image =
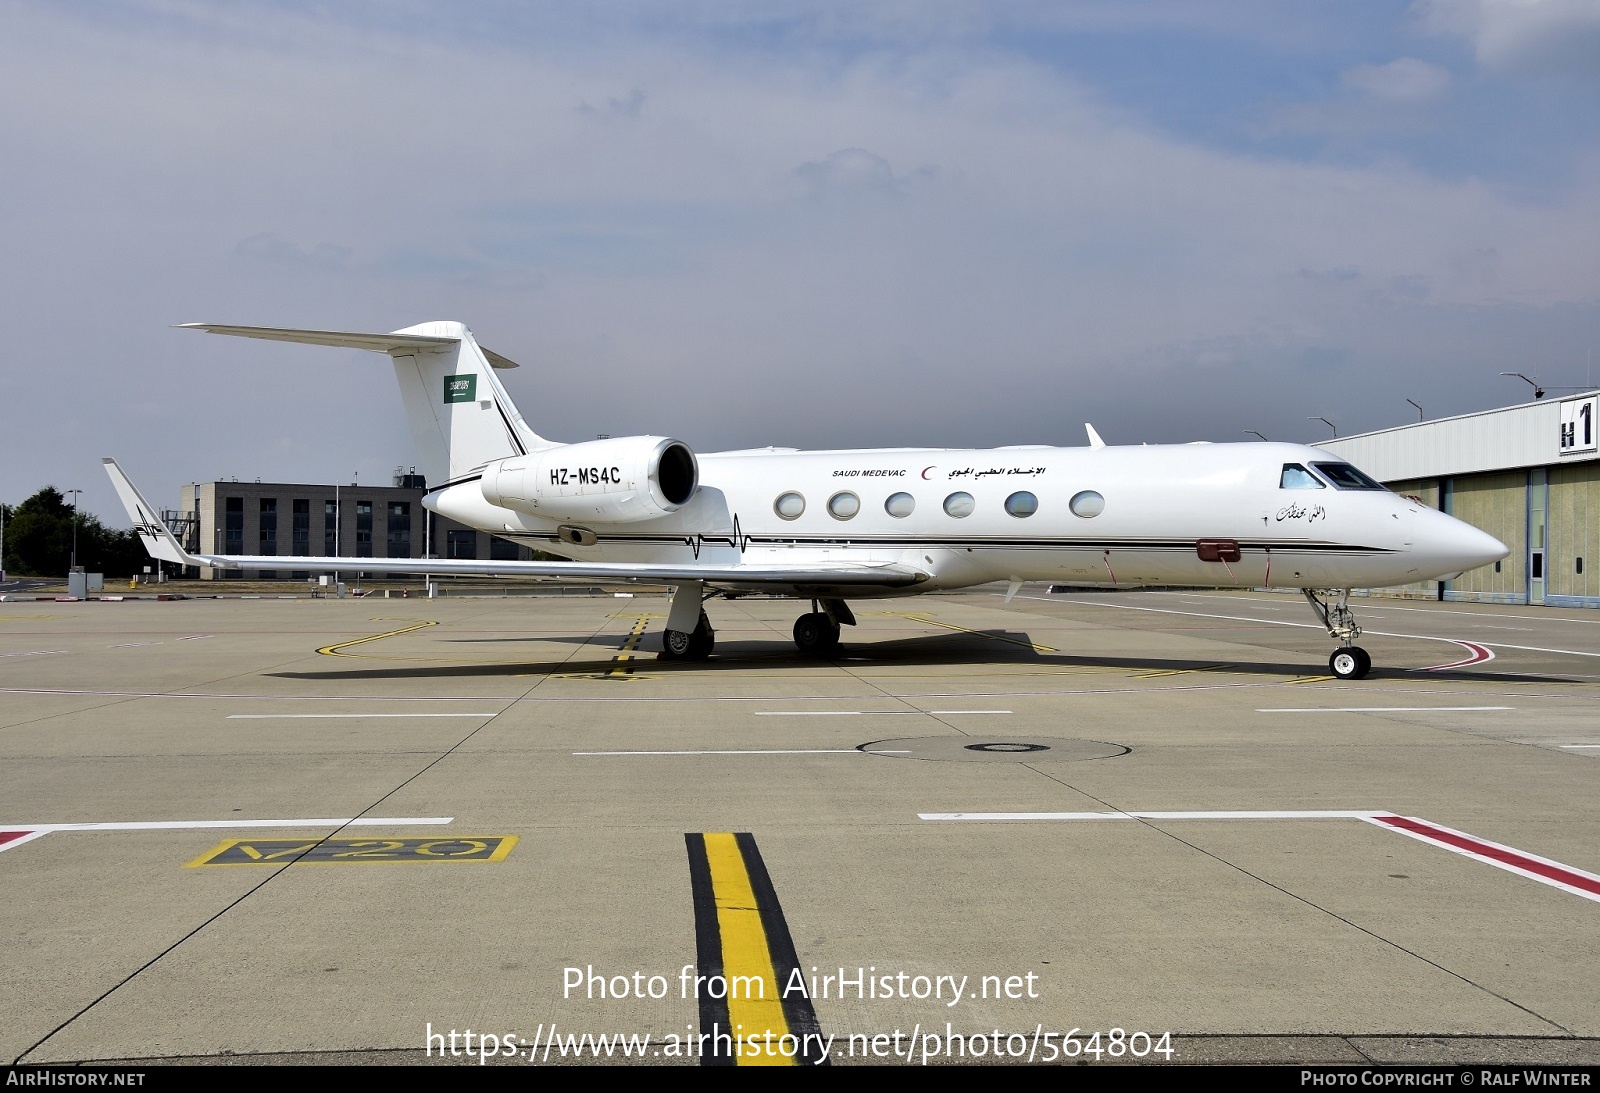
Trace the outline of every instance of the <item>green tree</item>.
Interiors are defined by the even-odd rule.
[[[74,511],[63,492],[49,485],[14,507],[6,507],[3,567],[9,573],[57,578],[65,576],[71,563],[74,515],[77,523],[77,562],[87,570],[115,577],[140,572],[149,561],[135,533],[106,528],[95,515]]]

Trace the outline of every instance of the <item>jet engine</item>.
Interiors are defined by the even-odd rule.
[[[572,520],[604,524],[644,521],[674,512],[689,501],[698,488],[698,463],[692,450],[679,440],[649,436],[599,440],[555,447],[486,464],[480,486],[483,496],[491,504],[551,520]]]

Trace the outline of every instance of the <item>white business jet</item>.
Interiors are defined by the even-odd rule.
[[[714,595],[779,594],[812,601],[793,629],[802,653],[825,656],[838,648],[841,626],[856,623],[847,600],[899,596],[1006,581],[1010,600],[1024,582],[1300,588],[1338,647],[1329,663],[1339,678],[1361,678],[1372,666],[1348,602],[1350,589],[1450,578],[1508,555],[1506,545],[1465,523],[1387,490],[1351,465],[1317,448],[1279,443],[1111,446],[1089,426],[1087,448],[797,450],[784,448],[698,454],[680,440],[643,435],[562,445],[539,436],[525,423],[494,373],[517,365],[479,345],[463,323],[434,321],[391,333],[357,333],[198,324],[187,327],[217,334],[371,350],[391,356],[428,485],[424,506],[451,519],[568,561],[428,560],[430,573],[515,575],[666,584],[674,588],[663,644],[668,659],[709,657],[716,637],[701,604]],[[242,556],[189,553],[115,463],[106,458],[107,469],[152,557],[191,567],[416,573],[417,558]]]

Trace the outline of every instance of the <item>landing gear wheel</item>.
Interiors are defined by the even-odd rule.
[[[1329,669],[1339,679],[1360,679],[1367,675],[1371,667],[1371,659],[1369,654],[1359,647],[1351,646],[1334,652],[1330,657]]]
[[[706,660],[714,648],[715,633],[706,614],[702,611],[695,630],[691,632],[663,630],[663,658],[669,660]]]
[[[824,612],[812,612],[799,617],[794,626],[793,635],[796,646],[804,656],[828,656],[837,650],[840,638],[840,629]]]

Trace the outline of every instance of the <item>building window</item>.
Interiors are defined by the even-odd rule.
[[[310,501],[306,499],[293,499],[292,504],[292,546],[291,553],[297,556],[308,556],[310,552],[309,542],[310,530]]]
[[[387,534],[388,558],[411,558],[410,540],[411,530],[410,502],[389,502],[388,507]]]
[[[469,530],[448,530],[447,534],[447,557],[451,559],[475,559],[477,555],[477,532]]]
[[[356,545],[355,557],[373,557],[373,509],[371,500],[359,500],[355,502],[356,524]]]
[[[243,554],[243,526],[244,522],[242,497],[227,497],[225,502],[224,543],[222,553],[227,554]]]
[[[324,501],[324,556],[331,557],[339,557],[338,510],[338,504],[334,501]]]
[[[490,543],[490,559],[497,561],[513,561],[518,560],[519,552],[517,544],[511,541],[495,536],[491,536]]]
[[[262,555],[277,555],[277,519],[276,498],[261,498],[259,504],[259,538],[260,548],[258,553]]]

